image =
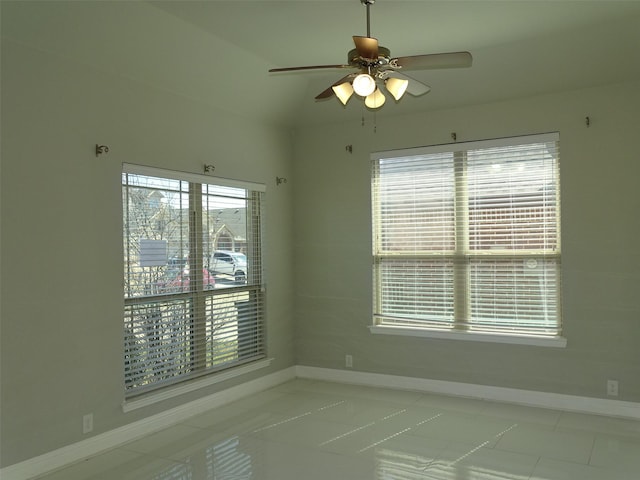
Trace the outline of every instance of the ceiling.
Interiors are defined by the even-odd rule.
[[[528,1],[524,0],[424,1],[378,0],[371,8],[371,34],[395,56],[467,50],[474,55],[474,65],[469,69],[411,71],[409,75],[433,87],[429,94],[419,97],[406,96],[398,103],[388,101],[377,115],[390,115],[475,104],[623,81],[640,78],[640,1]],[[183,1],[150,2],[154,6],[238,47],[273,67],[345,63],[347,51],[353,48],[351,35],[366,35],[366,10],[359,0],[233,1]],[[362,103],[354,98],[344,108],[335,97],[324,101],[314,101],[315,96],[345,74],[342,70],[330,70],[269,74],[263,69],[254,72],[256,82],[290,82],[292,99],[281,98],[288,106],[280,120],[290,124],[338,121],[362,116]]]
[[[229,113],[279,125],[292,126],[359,120],[363,114],[363,102],[353,97],[345,108],[335,97],[317,102],[313,98],[346,73],[343,69],[270,74],[268,68],[345,63],[347,52],[353,48],[352,35],[366,35],[366,10],[358,0],[150,0],[146,2],[78,1],[42,1],[2,2],[2,36],[124,77],[216,107]],[[402,56],[466,50],[472,53],[474,60],[472,68],[441,70],[412,70],[409,75],[433,87],[430,93],[419,97],[405,96],[399,103],[389,100],[377,113],[378,117],[471,105],[640,79],[640,0],[510,0],[494,1],[378,0],[371,8],[371,34],[395,56]]]

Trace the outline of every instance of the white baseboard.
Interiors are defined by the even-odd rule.
[[[296,366],[296,377],[343,383],[407,390],[472,398],[558,410],[626,418],[640,420],[640,403],[628,402],[617,400],[594,398],[490,386],[391,375],[303,366]]]
[[[57,469],[173,425],[203,412],[278,385],[296,377],[359,385],[390,388],[473,398],[568,411],[628,418],[640,420],[640,403],[628,402],[489,386],[345,370],[339,370],[305,366],[296,366],[279,371],[171,409],[166,411],[25,461],[0,469],[0,477],[4,480],[28,480],[47,472]]]
[[[185,404],[132,423],[30,459],[4,468],[0,470],[0,479],[5,480],[28,480],[45,473],[113,448],[135,439],[151,434],[197,415],[206,411],[270,388],[295,378],[295,366],[285,369]]]
[[[212,375],[206,376],[194,381],[182,384],[172,388],[168,388],[156,393],[132,400],[126,400],[122,405],[123,412],[125,413],[157,403],[172,398],[210,386],[269,366],[273,360],[272,358],[267,358],[262,360],[256,361],[237,367]]]

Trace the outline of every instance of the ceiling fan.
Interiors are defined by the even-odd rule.
[[[351,69],[356,70],[341,78],[315,97],[317,100],[329,98],[334,95],[345,105],[354,93],[365,99],[365,105],[373,110],[382,106],[387,99],[378,86],[384,85],[386,89],[398,102],[406,92],[414,96],[424,95],[430,91],[430,87],[403,73],[404,70],[423,69],[435,69],[469,67],[472,63],[472,55],[467,51],[459,52],[430,54],[399,57],[392,58],[389,49],[378,44],[378,40],[370,36],[370,7],[376,0],[359,0],[366,8],[367,36],[352,36],[356,48],[349,51],[346,64],[304,66],[269,69],[269,72],[281,72],[322,69]]]

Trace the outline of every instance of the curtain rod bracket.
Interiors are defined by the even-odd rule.
[[[96,144],[95,147],[95,151],[96,157],[104,153],[108,153],[109,151],[109,147],[106,145],[100,145]]]

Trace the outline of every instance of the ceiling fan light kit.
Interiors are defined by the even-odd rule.
[[[357,73],[350,73],[316,96],[316,100],[324,99],[336,96],[344,106],[355,93],[363,98],[366,108],[379,109],[387,100],[380,88],[382,84],[398,103],[406,92],[413,96],[423,95],[431,91],[429,86],[405,74],[402,70],[471,67],[472,57],[469,51],[408,56],[392,58],[389,49],[378,44],[378,40],[370,36],[370,7],[376,0],[359,0],[367,9],[367,36],[352,36],[356,48],[349,51],[347,57],[347,64],[276,68],[268,70],[271,72],[279,72],[321,69],[355,69]]]

